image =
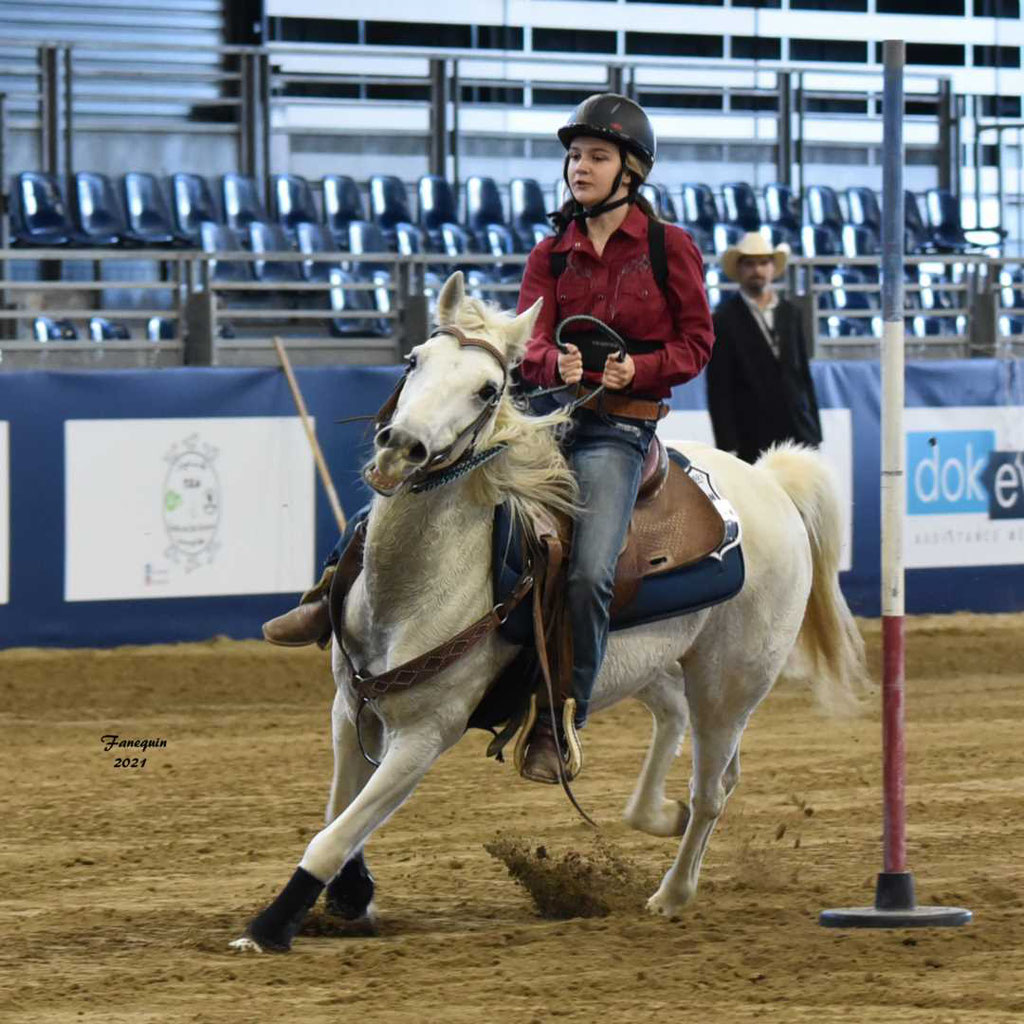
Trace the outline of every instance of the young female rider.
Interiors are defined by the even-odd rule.
[[[615,568],[639,485],[641,469],[662,406],[672,386],[695,377],[709,360],[713,338],[700,253],[685,230],[663,224],[664,281],[658,281],[649,248],[651,208],[637,191],[654,164],[656,142],[643,108],[621,95],[598,94],[585,100],[558,134],[567,151],[563,174],[573,196],[553,217],[558,234],[535,247],[526,266],[518,303],[521,312],[543,296],[543,307],[520,369],[526,383],[548,387],[561,383],[605,384],[607,390],[597,411],[582,407],[576,414],[566,451],[579,481],[583,511],[576,523],[569,568],[568,597],[574,648],[571,715],[556,710],[578,752],[576,730],[586,719],[590,694],[605,651]],[[273,643],[296,646],[330,638],[326,596],[332,566],[300,606],[264,625],[264,636]],[[554,345],[555,326],[575,314],[588,314],[603,320],[627,340],[628,355],[621,363],[613,355],[596,363],[582,333],[563,355]],[[548,715],[539,715],[529,738],[522,770],[525,777],[543,782],[558,782],[557,753]],[[335,552],[345,547],[347,533]]]
[[[553,217],[558,234],[537,244],[527,262],[519,296],[520,312],[542,297],[543,306],[520,369],[526,383],[549,388],[561,383],[605,384],[604,398],[577,410],[565,449],[579,483],[582,511],[575,524],[568,574],[567,607],[573,635],[572,705],[555,711],[567,734],[559,743],[564,753],[569,739],[579,754],[576,731],[586,720],[590,695],[605,652],[615,569],[639,486],[643,461],[670,387],[696,377],[710,357],[714,337],[699,251],[684,229],[663,225],[663,251],[652,265],[652,209],[637,191],[654,164],[656,144],[649,118],[638,104],[623,96],[605,93],[587,98],[557,135],[567,150],[563,175],[572,196]],[[549,717],[541,713],[532,729],[521,770],[525,778],[552,783],[559,781],[557,750]],[[609,325],[628,342],[624,361],[600,348],[589,331],[562,338],[577,341],[561,353],[553,341],[557,323],[576,314],[589,314]]]

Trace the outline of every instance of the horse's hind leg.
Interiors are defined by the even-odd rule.
[[[734,763],[742,727],[742,723],[732,722],[709,724],[700,723],[695,717],[692,733],[693,753],[690,818],[674,863],[664,878],[658,890],[648,902],[648,910],[662,915],[673,916],[689,903],[696,894],[700,869],[714,827],[723,810],[730,791],[728,784],[728,767]]]
[[[681,668],[674,665],[637,693],[637,697],[650,711],[653,717],[652,739],[637,784],[624,812],[624,821],[635,829],[657,836],[682,835],[686,828],[690,810],[685,802],[665,798],[665,779],[673,761],[678,755],[685,737],[688,715]]]
[[[325,825],[330,825],[362,789],[375,768],[363,756],[359,741],[360,737],[340,695],[336,694],[332,712],[332,734],[334,753],[334,767],[331,787],[325,814]],[[371,917],[371,905],[375,891],[374,878],[366,866],[364,853],[361,848],[346,863],[327,885],[325,895],[327,911],[350,922]],[[373,713],[365,713],[360,724],[363,742],[369,754],[379,760],[382,750],[383,731],[379,719]]]

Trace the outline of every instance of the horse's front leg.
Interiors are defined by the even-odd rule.
[[[375,768],[362,752],[377,760],[383,755],[383,728],[379,718],[369,709],[362,716],[358,730],[350,715],[348,704],[339,689],[335,696],[332,712],[332,734],[334,758],[334,768],[331,787],[325,813],[325,825],[329,825],[347,808],[369,779]],[[363,849],[358,849],[327,885],[325,897],[328,912],[349,921],[372,919],[371,906],[375,890],[374,878],[367,868]]]
[[[364,844],[372,832],[402,804],[440,754],[459,739],[463,728],[443,729],[435,720],[390,733],[386,753],[380,765],[345,810],[311,840],[297,870],[279,895],[249,923],[245,937],[232,943],[235,948],[265,951],[285,951],[326,884]]]

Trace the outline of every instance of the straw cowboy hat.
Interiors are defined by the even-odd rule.
[[[774,277],[778,278],[784,270],[790,250],[789,246],[783,243],[773,248],[760,232],[747,232],[735,245],[728,248],[721,257],[721,266],[724,273],[732,280],[737,280],[737,264],[742,257],[771,257],[774,267]]]

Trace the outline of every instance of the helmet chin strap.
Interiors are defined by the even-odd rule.
[[[583,232],[587,232],[587,220],[600,215],[627,204],[635,203],[638,194],[636,190],[630,191],[625,197],[612,201],[621,184],[623,175],[626,169],[625,162],[625,148],[620,146],[620,167],[609,193],[601,202],[589,207],[583,207],[573,196],[573,200],[576,210],[572,218]],[[569,155],[567,153],[563,167],[563,176],[572,196],[572,187],[568,178]]]

